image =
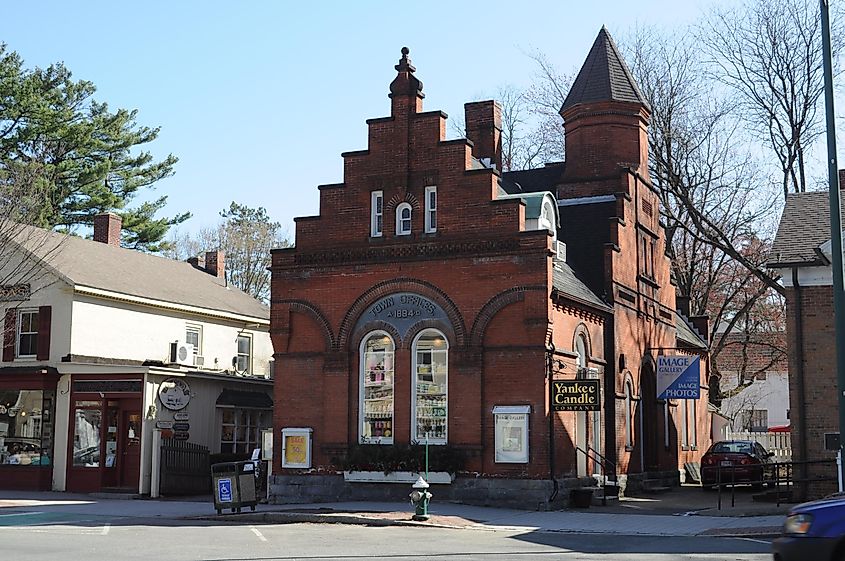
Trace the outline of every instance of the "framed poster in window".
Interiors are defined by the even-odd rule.
[[[311,434],[314,430],[310,428],[282,428],[282,468],[311,468]]]
[[[528,422],[530,410],[530,406],[497,406],[493,409],[495,432],[495,463],[528,463],[529,459],[528,432]]]

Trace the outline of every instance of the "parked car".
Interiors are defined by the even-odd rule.
[[[845,495],[840,494],[835,496],[798,505],[789,511],[783,527],[783,534],[774,540],[772,550],[775,561],[845,561]]]
[[[702,457],[701,464],[701,480],[703,489],[710,489],[720,483],[724,484],[747,483],[758,486],[762,485],[766,466],[772,463],[773,454],[768,452],[756,441],[736,440],[715,442]]]

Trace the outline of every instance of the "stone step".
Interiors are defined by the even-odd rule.
[[[643,481],[643,491],[650,493],[661,493],[669,491],[672,489],[672,486],[666,485],[664,480],[658,479],[647,479]]]

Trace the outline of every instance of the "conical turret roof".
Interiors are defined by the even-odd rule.
[[[649,109],[649,105],[641,93],[630,71],[622,58],[616,45],[606,28],[603,25],[561,108],[561,112],[577,104],[601,101],[614,101],[639,103]]]

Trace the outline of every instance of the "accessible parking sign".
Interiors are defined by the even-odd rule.
[[[657,365],[656,381],[657,391],[657,399],[700,399],[700,357],[684,356],[657,356]]]

